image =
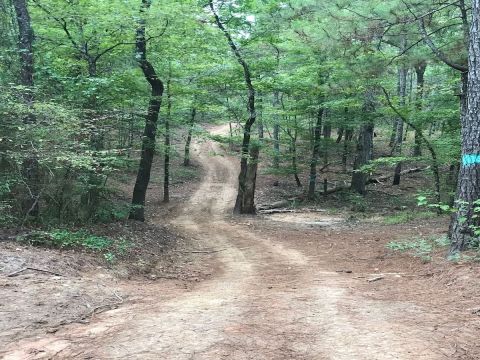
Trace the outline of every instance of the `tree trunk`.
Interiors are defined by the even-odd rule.
[[[344,129],[345,131],[344,127],[340,127],[342,128],[339,128],[337,132],[337,136],[336,143],[339,144],[342,140],[344,133]]]
[[[183,161],[184,166],[189,166],[190,164],[190,145],[191,143],[193,130],[195,122],[196,113],[196,109],[194,106],[192,109],[190,120],[188,126],[189,126],[188,131],[185,147],[184,156],[184,163]],[[230,124],[230,129],[231,127],[231,122]]]
[[[321,138],[322,122],[324,110],[323,104],[320,104],[317,114],[317,118],[315,126],[313,130],[314,135],[313,138],[313,145],[312,156],[310,164],[309,187],[307,197],[310,200],[315,200],[315,194],[317,171],[317,165],[320,152],[320,144]],[[323,102],[323,98],[322,96],[321,102]]]
[[[422,61],[415,65],[415,69],[417,80],[416,108],[418,112],[422,111],[423,107],[424,87],[425,81],[424,77],[427,65],[426,61]],[[422,156],[421,145],[421,141],[420,134],[415,130],[415,142],[413,152],[413,156]],[[421,129],[419,125],[417,126]]]
[[[406,103],[407,79],[408,74],[408,70],[405,64],[401,64],[398,70],[398,80],[399,102],[400,107],[404,107]],[[402,146],[403,140],[404,124],[402,118],[397,118],[396,140],[394,146],[394,151],[398,156],[402,156]],[[393,180],[393,185],[399,185],[400,183],[402,166],[402,162],[398,162],[395,168]],[[406,48],[406,39],[403,33],[401,40],[401,46],[400,50],[403,54]]]
[[[466,91],[466,101],[462,101],[462,112],[466,115],[462,119],[461,129],[462,141],[462,160],[459,174],[456,197],[456,204],[460,209],[453,215],[449,233],[451,241],[450,253],[454,254],[467,248],[471,240],[476,237],[473,229],[479,225],[478,219],[475,215],[475,203],[480,197],[480,0],[472,0],[472,21],[470,31],[470,38],[468,62],[468,81]],[[462,80],[467,76],[463,75]]]
[[[22,92],[22,96],[26,105],[29,109],[27,118],[23,119],[27,123],[36,121],[34,115],[31,111],[34,103],[34,58],[33,49],[34,33],[32,27],[28,8],[26,0],[14,0],[13,2],[18,26],[19,36],[18,43],[21,67],[20,70],[20,82],[23,87]]]
[[[331,138],[332,126],[330,121],[325,121],[325,123],[323,127],[323,136],[325,139],[329,139]]]
[[[375,110],[373,98],[373,89],[368,89],[366,93],[363,109],[365,120],[360,129],[357,144],[355,161],[354,162],[354,170],[352,175],[351,188],[358,193],[362,195],[366,195],[366,185],[369,175],[359,169],[373,159],[373,139],[374,125],[372,120],[370,117]]]
[[[353,133],[354,133],[353,129],[351,129],[347,128],[345,131],[345,135],[344,139],[342,157],[342,166],[343,172],[347,172],[347,167],[348,157],[350,153],[350,144],[353,137]]]
[[[28,7],[26,0],[14,0],[13,4],[15,11],[19,34],[18,43],[20,58],[20,83],[23,87],[22,92],[22,98],[28,110],[27,114],[23,120],[25,124],[32,124],[36,122],[36,119],[33,108],[34,102],[34,57],[33,48],[34,34],[31,23]],[[38,160],[34,145],[30,154],[24,158],[22,166],[22,173],[27,189],[27,193],[22,205],[22,209],[27,218],[29,216],[37,217],[39,214],[40,180],[40,173]]]
[[[171,98],[171,69],[169,72],[169,77],[167,83],[167,113],[165,119],[165,123],[164,148],[164,169],[163,192],[163,202],[167,204],[170,200],[169,186],[170,184],[170,129],[171,109],[172,105]]]
[[[255,91],[251,77],[251,73],[248,65],[245,61],[240,51],[234,42],[230,34],[221,21],[219,16],[216,11],[213,0],[209,0],[209,6],[218,27],[223,33],[226,38],[228,43],[238,62],[241,66],[243,70],[244,78],[248,91],[247,109],[248,113],[248,118],[243,129],[243,137],[241,153],[240,171],[238,179],[239,186],[233,213],[246,214],[255,214],[254,205],[253,207],[255,190],[256,172],[254,176],[249,175],[248,169],[249,159],[251,133],[252,127],[256,120],[255,99]],[[255,163],[257,160],[252,158]],[[252,152],[255,155],[256,150]]]
[[[279,166],[280,160],[279,161],[280,155],[280,128],[279,117],[278,113],[275,113],[273,118],[274,122],[273,129],[273,144],[274,148],[273,167],[278,170]],[[274,91],[274,96],[273,105],[274,111],[278,111],[279,109],[280,100],[279,99],[279,95],[278,91]]]
[[[156,134],[157,125],[164,87],[163,83],[158,77],[154,68],[147,59],[147,43],[145,35],[145,21],[142,14],[149,8],[150,4],[148,0],[142,0],[142,4],[140,12],[141,16],[136,36],[136,54],[139,65],[143,72],[145,78],[151,86],[151,96],[147,114],[145,118],[145,126],[142,141],[141,157],[135,185],[132,198],[132,206],[129,217],[131,219],[141,221],[145,221],[144,212],[145,202],[147,190],[150,179],[151,170],[155,148]]]
[[[247,173],[245,185],[245,193],[243,197],[244,201],[242,205],[243,207],[244,213],[250,214],[254,214],[256,211],[254,200],[255,189],[258,164],[259,153],[260,147],[256,144],[252,144],[250,148],[250,157],[247,168]]]

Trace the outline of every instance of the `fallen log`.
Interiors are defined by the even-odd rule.
[[[394,176],[395,175],[386,175],[376,178],[370,178],[367,182],[366,184],[381,184],[387,180],[388,180]],[[405,175],[424,171],[430,169],[430,166],[423,168],[418,167],[405,170],[400,173],[401,175]]]
[[[257,209],[260,211],[265,210],[269,210],[273,209],[284,208],[290,206],[290,202],[287,200],[280,200],[282,201],[278,201],[271,204],[266,204],[258,205]]]
[[[259,210],[258,213],[263,214],[267,214],[284,213],[294,213],[295,211],[296,210],[288,209],[268,209],[264,210]]]

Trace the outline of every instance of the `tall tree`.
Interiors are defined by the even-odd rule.
[[[24,119],[24,123],[36,123],[36,118],[33,111],[34,99],[34,56],[33,49],[34,33],[31,24],[30,14],[26,0],[14,0],[13,4],[15,11],[18,27],[18,45],[21,65],[20,72],[20,82],[22,86],[22,96],[27,109]],[[39,198],[40,194],[39,185],[39,166],[35,146],[31,146],[30,153],[25,158],[22,165],[22,174],[25,180],[27,191],[26,197],[23,206],[23,210],[27,217],[29,215],[36,217],[39,212]]]
[[[213,0],[209,0],[209,6],[218,27],[223,33],[232,51],[243,70],[244,79],[247,89],[248,97],[247,104],[248,118],[243,127],[243,137],[241,154],[240,171],[238,179],[238,192],[234,208],[234,213],[245,214],[251,214],[255,213],[254,199],[256,175],[256,168],[255,163],[258,161],[259,149],[255,147],[250,151],[250,144],[252,128],[257,116],[255,106],[255,90],[252,79],[251,71],[240,50],[234,41],[231,35],[222,22],[214,4]],[[249,170],[255,172],[255,174],[249,174]],[[249,167],[249,164],[254,165]]]
[[[157,124],[164,90],[164,85],[162,81],[158,76],[154,67],[147,59],[147,50],[146,27],[145,13],[149,8],[151,4],[150,0],[142,0],[142,4],[140,10],[140,16],[139,25],[136,34],[136,58],[146,80],[149,84],[151,88],[151,94],[147,114],[145,118],[145,126],[143,134],[141,154],[140,162],[132,197],[132,206],[129,217],[131,219],[141,221],[145,221],[145,216],[144,209],[147,190],[150,179],[151,170],[155,149]]]
[[[469,34],[468,75],[467,96],[466,103],[468,104],[466,112],[462,119],[461,127],[462,149],[462,160],[458,180],[456,199],[456,203],[459,209],[452,218],[450,229],[451,246],[450,251],[452,254],[465,249],[475,236],[475,229],[479,224],[478,218],[475,215],[476,202],[480,199],[480,0],[472,0],[472,20]]]

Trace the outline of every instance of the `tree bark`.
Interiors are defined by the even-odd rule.
[[[317,172],[317,168],[318,160],[320,153],[320,147],[322,124],[324,110],[323,103],[323,98],[322,96],[320,106],[317,113],[317,117],[315,126],[313,131],[314,135],[312,155],[310,165],[309,185],[307,197],[310,200],[315,200],[315,193]]]
[[[190,164],[190,146],[192,138],[193,129],[194,127],[196,114],[196,110],[195,105],[192,109],[190,120],[188,126],[189,126],[188,131],[187,137],[185,145],[184,158],[184,163],[183,161],[184,166],[189,166]],[[231,127],[231,122],[230,124],[230,129]]]
[[[149,0],[142,0],[142,4],[140,12],[141,16],[136,35],[136,55],[138,63],[145,77],[151,88],[151,95],[147,112],[143,136],[140,162],[132,198],[132,207],[130,213],[129,218],[134,220],[141,221],[145,220],[144,212],[146,195],[150,177],[152,164],[155,150],[156,132],[164,85],[157,75],[155,70],[151,63],[147,60],[147,41],[145,35],[145,22],[143,15],[150,5]]]
[[[26,123],[31,122],[35,122],[35,118],[32,112],[32,109],[34,101],[34,56],[33,49],[34,33],[31,25],[31,21],[26,0],[14,0],[13,3],[17,21],[19,34],[18,45],[21,65],[20,70],[20,82],[23,87],[22,94],[24,101],[28,108],[28,116],[24,119]]]
[[[343,144],[342,161],[342,166],[343,172],[347,172],[347,167],[348,157],[350,153],[350,144],[353,137],[353,133],[354,133],[353,129],[351,129],[347,128],[345,131],[345,135]]]
[[[36,122],[36,118],[33,110],[34,100],[34,56],[33,49],[34,33],[31,24],[30,16],[26,0],[14,0],[13,4],[15,11],[19,35],[18,42],[18,46],[20,58],[20,83],[23,87],[22,92],[22,97],[27,109],[27,113],[23,120],[27,124],[32,124]],[[22,205],[22,209],[26,216],[25,217],[31,216],[36,217],[39,215],[40,179],[40,173],[38,160],[35,148],[33,148],[31,153],[24,159],[22,166],[22,173],[27,189],[27,193]]]
[[[273,145],[274,149],[273,166],[275,169],[279,169],[280,159],[280,129],[279,116],[276,112],[273,117],[274,122],[273,129]],[[279,106],[280,102],[279,97],[279,92],[275,90],[274,95],[273,104],[274,111],[278,111]]]
[[[406,103],[407,80],[408,74],[408,69],[405,64],[400,64],[398,71],[398,78],[399,106],[404,107]],[[404,124],[403,119],[397,117],[397,122],[396,137],[394,147],[394,152],[401,157],[402,153],[402,146],[403,140]],[[393,180],[393,185],[395,186],[400,184],[402,166],[402,162],[398,162],[395,168]],[[406,35],[402,33],[401,39],[400,52],[403,53],[407,46],[406,39]]]
[[[453,215],[449,233],[451,241],[450,253],[453,254],[466,249],[472,239],[476,237],[473,229],[479,225],[478,218],[474,217],[475,203],[480,197],[480,0],[472,0],[472,21],[469,36],[470,34],[468,65],[468,82],[466,95],[466,104],[468,104],[468,108],[464,109],[466,115],[462,117],[461,129],[462,145],[462,160],[459,174],[456,197],[456,204],[460,209]]]
[[[415,65],[415,69],[417,81],[416,105],[417,112],[421,112],[423,108],[423,104],[424,90],[425,79],[424,77],[427,65],[426,61],[421,61]],[[421,145],[421,141],[420,134],[415,130],[415,142],[413,152],[413,156],[422,156]],[[418,126],[420,129],[422,127]]]
[[[165,119],[164,149],[164,170],[163,193],[163,202],[167,204],[170,200],[170,186],[169,188],[170,182],[170,131],[171,109],[172,105],[171,98],[171,70],[169,70],[169,77],[167,83],[167,113]]]
[[[368,178],[368,174],[360,170],[365,165],[372,160],[373,154],[373,139],[374,125],[370,115],[375,111],[375,108],[373,98],[373,89],[368,89],[365,95],[365,99],[363,109],[365,120],[360,129],[357,143],[356,154],[354,165],[354,170],[352,174],[351,188],[358,193],[362,195],[366,195],[366,185]]]

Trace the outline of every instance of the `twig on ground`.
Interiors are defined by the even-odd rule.
[[[206,254],[215,253],[227,250],[227,248],[223,248],[225,249],[209,250],[195,250],[189,251],[179,250],[175,250],[175,252],[184,253],[204,254]]]
[[[16,276],[25,271],[30,270],[39,272],[48,273],[57,276],[65,276],[62,274],[58,273],[47,270],[37,268],[29,267],[25,267],[21,269],[7,275],[7,277],[12,277]]]

